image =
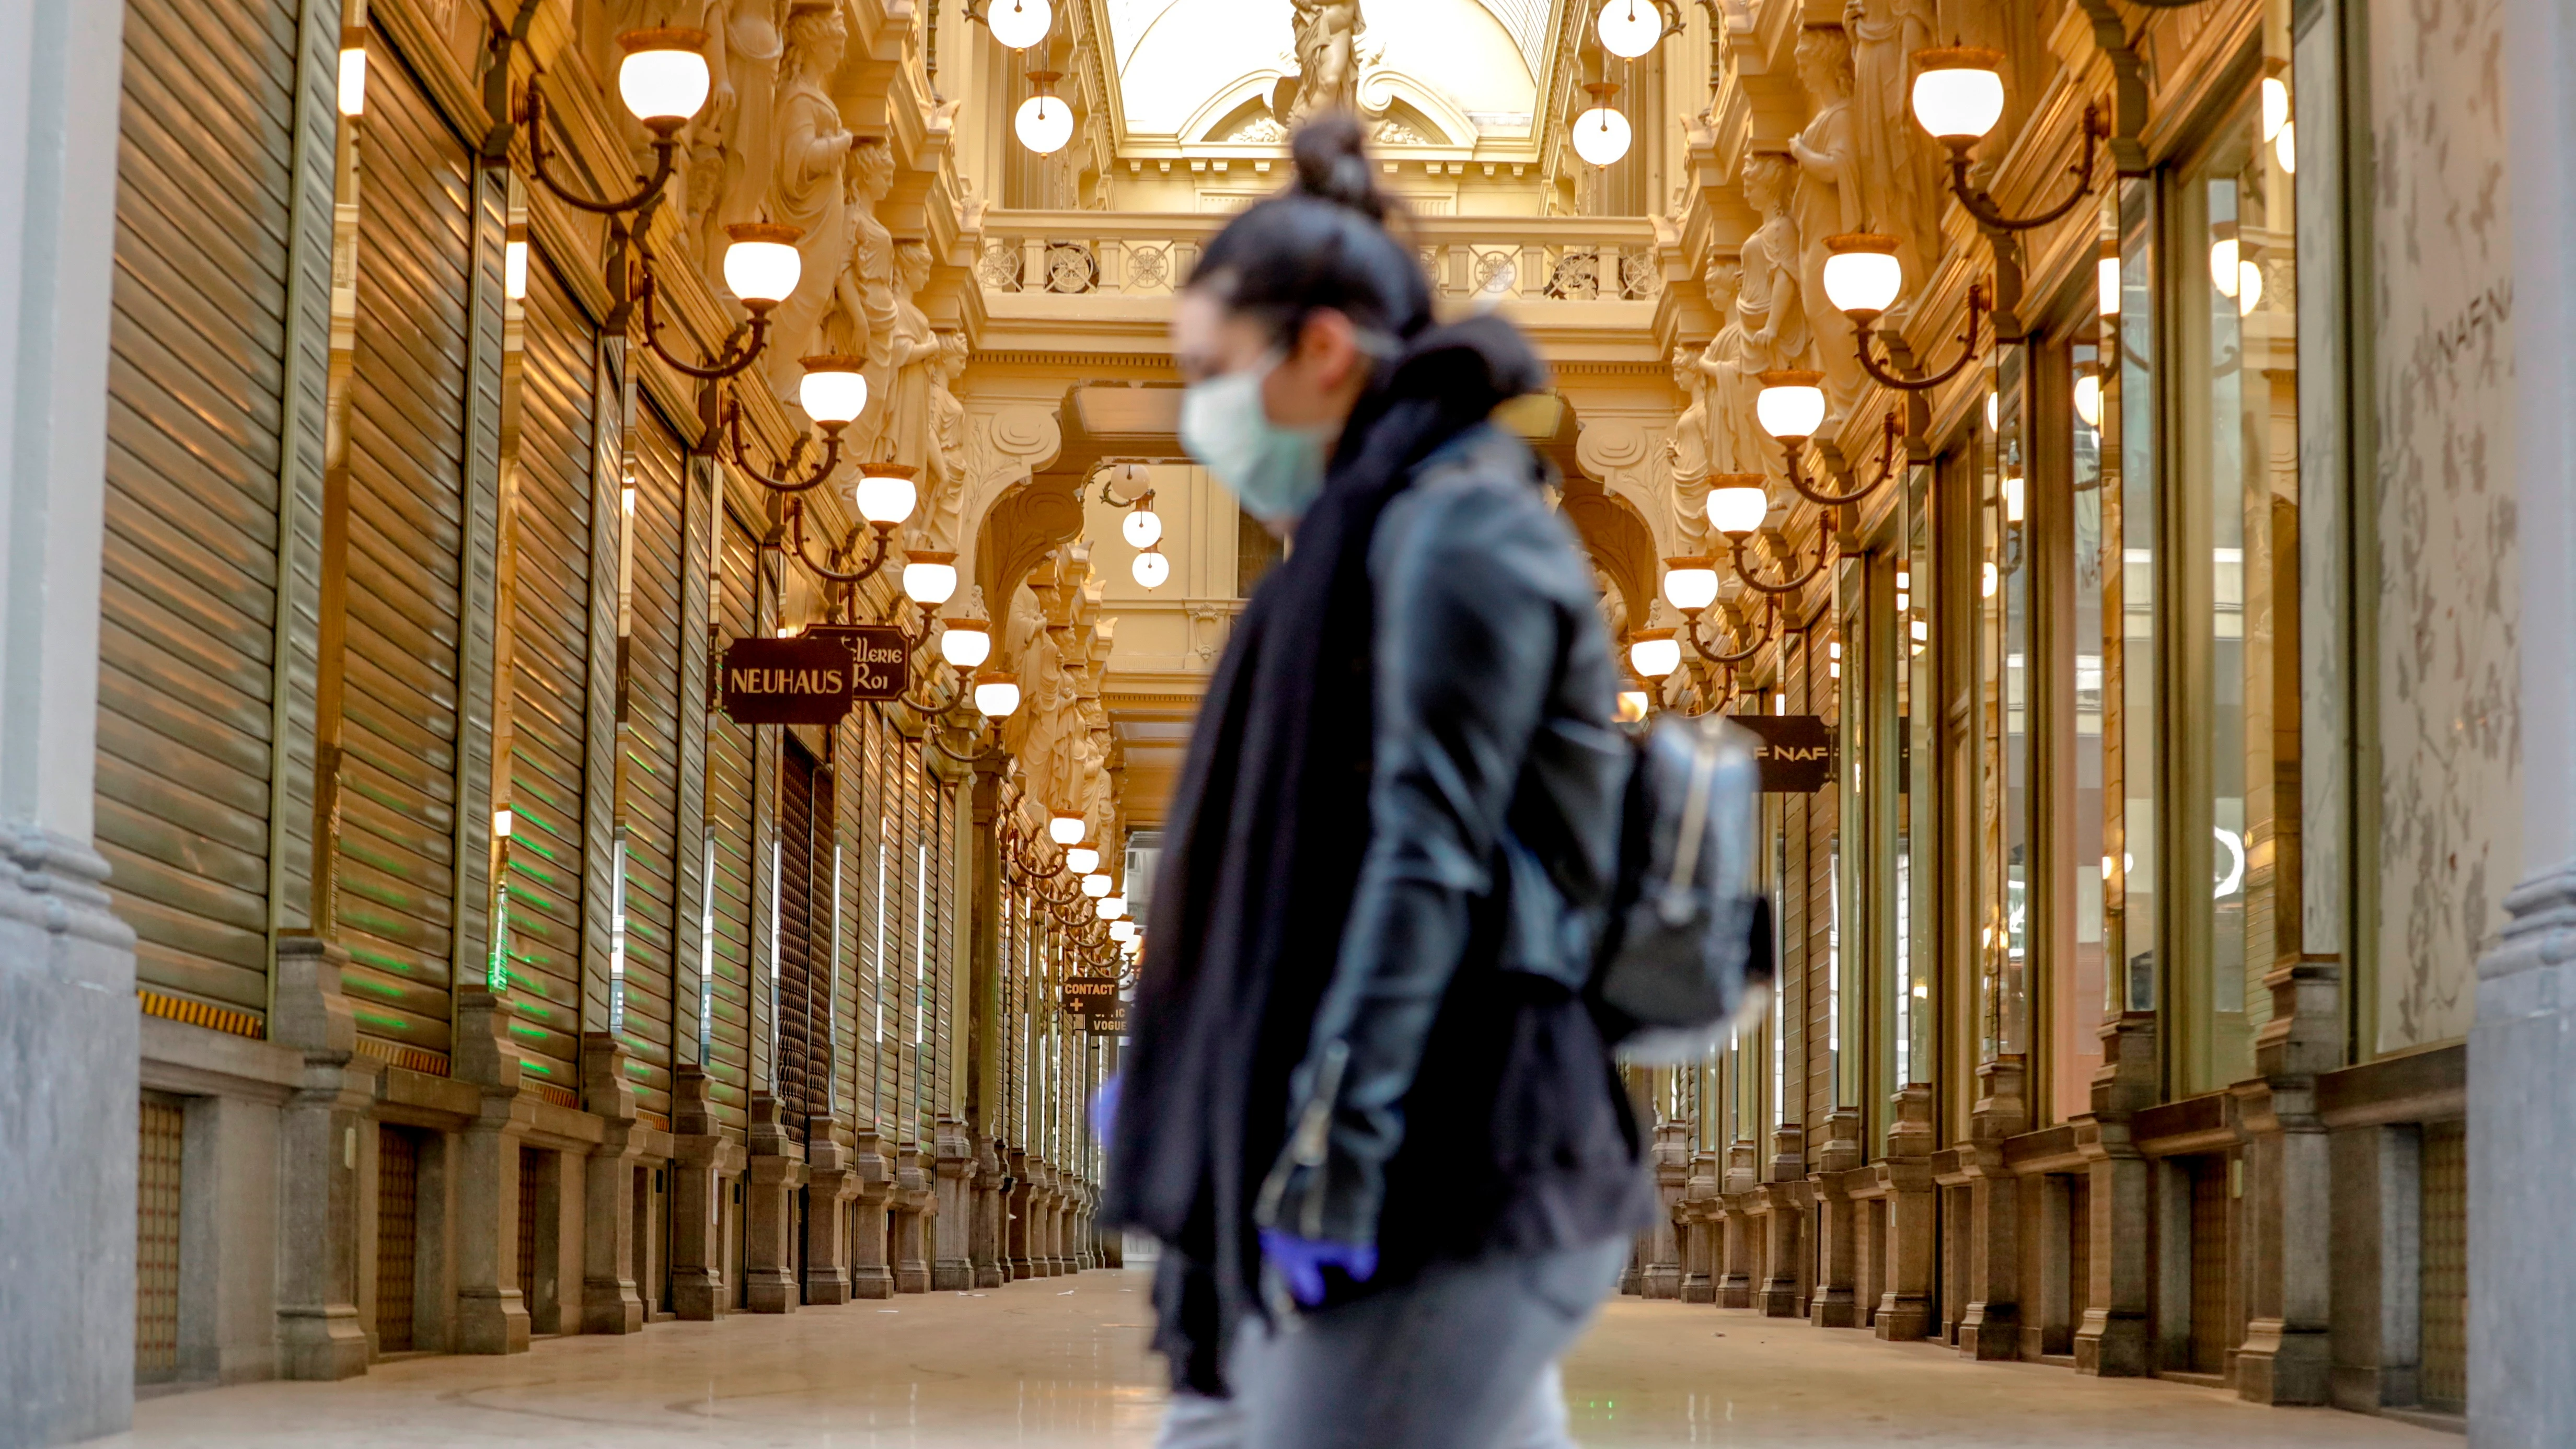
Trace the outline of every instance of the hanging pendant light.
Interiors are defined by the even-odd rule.
[[[915,551],[908,555],[901,580],[904,593],[915,603],[927,607],[934,607],[946,603],[955,593],[958,577],[953,554],[928,551]]]
[[[1674,608],[1688,614],[1703,610],[1715,602],[1720,588],[1720,580],[1712,558],[1698,556],[1666,559],[1662,590],[1666,601]]]
[[[632,30],[617,37],[626,53],[618,71],[619,96],[636,120],[664,135],[674,131],[704,107],[712,88],[711,68],[702,50],[710,39],[706,32],[685,28],[667,27]]]
[[[1664,17],[1654,0],[1608,0],[1598,16],[1596,31],[1605,50],[1624,59],[1637,59],[1651,52],[1661,41],[1665,33]]]
[[[963,669],[980,668],[991,656],[992,636],[988,622],[980,619],[950,619],[945,621],[940,643],[942,658],[951,665]]]
[[[1570,136],[1575,151],[1586,162],[1598,167],[1606,167],[1622,159],[1629,151],[1632,141],[1632,129],[1626,117],[1610,103],[1619,87],[1608,82],[1595,82],[1584,87],[1595,99],[1595,105],[1576,118]]]
[[[1756,398],[1757,421],[1765,433],[1778,441],[1803,440],[1813,437],[1825,419],[1826,407],[1822,373],[1803,369],[1773,369],[1756,374],[1761,386]]]
[[[1636,631],[1631,637],[1629,648],[1629,662],[1639,677],[1649,680],[1659,680],[1672,674],[1679,666],[1681,659],[1681,645],[1673,628],[1663,627]]]
[[[1100,860],[1100,852],[1093,848],[1077,846],[1065,850],[1065,869],[1077,876],[1087,876],[1098,871]]]
[[[1052,816],[1049,823],[1049,836],[1052,842],[1060,846],[1069,847],[1082,844],[1088,835],[1088,826],[1084,816],[1068,813],[1059,813]]]
[[[1022,103],[1015,116],[1014,129],[1022,144],[1034,154],[1049,155],[1061,149],[1073,136],[1074,123],[1069,104],[1051,93],[1050,87],[1062,74],[1050,71],[1031,71],[1026,75],[1037,91]]]
[[[1015,675],[1001,671],[987,671],[977,675],[974,690],[974,703],[979,712],[989,718],[1002,719],[1015,712],[1019,706],[1021,696]]]
[[[1051,28],[1052,16],[1050,0],[991,0],[984,18],[993,38],[1004,47],[1015,50],[1025,49],[1046,38]]]
[[[1760,531],[1769,513],[1770,503],[1763,476],[1755,474],[1717,476],[1708,498],[1707,511],[1711,526],[1720,533],[1732,539],[1745,539]]]

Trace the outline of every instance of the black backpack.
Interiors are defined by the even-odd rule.
[[[1637,1065],[1682,1065],[1697,1062],[1722,1043],[1729,1028],[1767,1002],[1774,972],[1769,901],[1756,889],[1760,786],[1754,738],[1716,714],[1695,717],[1665,714],[1640,737],[1625,797],[1617,875],[1594,977],[1594,993],[1612,1016],[1619,1057]]]

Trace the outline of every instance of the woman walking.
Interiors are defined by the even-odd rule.
[[[1515,328],[1490,314],[1442,326],[1412,248],[1394,235],[1354,118],[1328,115],[1296,133],[1294,186],[1244,212],[1208,246],[1175,312],[1175,353],[1186,378],[1182,443],[1291,547],[1244,610],[1204,704],[1172,811],[1111,1150],[1105,1217],[1161,1238],[1157,1341],[1184,1392],[1167,1443],[1485,1449],[1566,1443],[1552,1368],[1608,1290],[1654,1203],[1636,1125],[1586,989],[1614,859],[1629,747],[1610,725],[1617,678],[1585,554],[1546,501],[1544,468],[1492,410],[1545,384],[1544,367]],[[1217,1422],[1219,1438],[1187,1440],[1191,1419]]]

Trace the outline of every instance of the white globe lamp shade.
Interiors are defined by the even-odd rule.
[[[1814,436],[1823,423],[1826,410],[1822,373],[1796,369],[1775,369],[1756,374],[1762,386],[1756,398],[1757,420],[1766,434],[1780,441],[1801,440]]]
[[[737,223],[726,228],[730,242],[721,265],[727,287],[748,307],[760,311],[782,302],[795,291],[801,275],[801,257],[795,245],[803,233],[798,227],[766,223]]]
[[[1111,939],[1123,945],[1134,940],[1136,933],[1136,926],[1132,920],[1122,918],[1111,923],[1109,929]]]
[[[1717,599],[1721,581],[1712,559],[1697,557],[1666,559],[1666,571],[1663,580],[1663,594],[1668,604],[1686,614],[1705,609]]]
[[[2098,375],[2086,374],[2075,378],[2073,385],[2073,406],[2078,417],[2087,427],[2099,429],[2102,416],[2102,382]]]
[[[1121,535],[1131,547],[1141,550],[1155,547],[1163,536],[1164,526],[1158,514],[1149,509],[1136,509],[1128,514],[1121,524]]]
[[[2003,52],[1980,47],[1944,47],[1916,51],[1913,56],[1918,71],[1911,94],[1914,116],[1927,132],[1947,145],[1963,149],[1989,133],[2001,117],[2006,96],[2000,70]]]
[[[1049,155],[1062,148],[1072,137],[1074,126],[1072,111],[1063,99],[1043,93],[1025,99],[1016,113],[1014,129],[1021,143],[1033,154]]]
[[[1049,0],[991,0],[986,16],[988,27],[995,40],[1006,48],[1017,50],[1024,49],[1046,38],[1051,28],[1052,14]]]
[[[799,387],[799,405],[816,423],[836,427],[855,421],[864,411],[868,396],[868,385],[862,370],[866,360],[856,356],[826,355],[801,359],[805,372]]]
[[[2266,76],[2259,84],[2262,133],[2266,141],[2273,140],[2290,121],[2290,95],[2287,83],[2278,76]]]
[[[1085,817],[1077,814],[1060,813],[1052,816],[1049,823],[1049,838],[1054,844],[1064,847],[1070,847],[1082,844],[1088,836],[1088,825]]]
[[[1662,14],[1653,0],[1608,0],[1598,17],[1596,31],[1605,50],[1624,59],[1637,59],[1651,52],[1661,41],[1665,28]]]
[[[917,502],[917,487],[910,468],[890,464],[863,464],[853,492],[853,502],[862,518],[872,524],[891,525],[902,523],[912,514]]]
[[[617,38],[626,53],[618,73],[619,97],[638,121],[666,136],[698,113],[711,93],[711,71],[702,50],[709,38],[704,31],[679,28],[653,28],[628,31]]]
[[[1170,574],[1170,563],[1168,557],[1157,550],[1150,550],[1138,554],[1132,562],[1131,571],[1135,582],[1144,589],[1155,590],[1167,582]]]
[[[1637,674],[1644,679],[1657,680],[1670,675],[1678,668],[1681,660],[1681,645],[1672,628],[1640,630],[1632,636],[1629,647],[1629,662]]]
[[[1101,900],[1097,908],[1099,918],[1105,921],[1115,921],[1124,917],[1127,909],[1127,902],[1123,896],[1112,895]]]
[[[1767,519],[1770,505],[1767,489],[1760,475],[1725,475],[1718,478],[1709,496],[1707,510],[1711,526],[1728,537],[1741,540],[1757,533]]]
[[[1093,848],[1078,846],[1065,850],[1065,868],[1078,876],[1086,876],[1097,872],[1100,864],[1100,852]]]
[[[2121,261],[2117,254],[2100,257],[2097,262],[2097,313],[2104,318],[2120,316],[2122,302]]]
[[[974,702],[978,712],[991,719],[1006,718],[1018,709],[1021,695],[1015,676],[1005,672],[989,671],[977,676],[974,691]]]
[[[1837,310],[1859,317],[1873,317],[1886,311],[1896,299],[1902,287],[1902,270],[1896,254],[1896,238],[1874,234],[1846,234],[1826,238],[1828,253],[1823,270],[1823,283],[1829,299]]]
[[[1081,889],[1086,897],[1096,900],[1108,898],[1115,884],[1107,874],[1096,871],[1082,876]]]
[[[1570,136],[1575,151],[1581,159],[1597,167],[1606,167],[1620,161],[1628,152],[1632,142],[1632,130],[1627,118],[1615,108],[1603,104],[1586,111],[1575,120]]]
[[[952,619],[945,621],[940,643],[942,658],[949,664],[961,669],[980,668],[991,656],[992,636],[987,622],[979,619]]]
[[[365,83],[367,68],[367,55],[361,33],[344,37],[343,48],[339,54],[336,104],[340,115],[354,117],[364,114]]]
[[[953,554],[922,551],[909,554],[902,576],[902,588],[907,597],[926,608],[945,604],[955,593],[959,581]]]

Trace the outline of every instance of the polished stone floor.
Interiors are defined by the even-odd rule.
[[[1159,1414],[1159,1375],[1141,1348],[1148,1307],[1143,1273],[1100,1272],[973,1295],[941,1295],[708,1324],[660,1323],[638,1337],[541,1340],[530,1353],[506,1359],[429,1357],[380,1365],[365,1377],[336,1385],[262,1384],[170,1394],[137,1405],[136,1449],[279,1449],[495,1445],[635,1449],[675,1446],[956,1449],[1035,1444],[1070,1449],[1147,1449]],[[2456,1444],[2449,1435],[2326,1410],[2264,1410],[2182,1384],[2089,1380],[2050,1366],[1966,1364],[1946,1351],[1700,1307],[1618,1300],[1566,1366],[1577,1435],[1592,1449],[1680,1446],[2226,1446],[2230,1449]]]

